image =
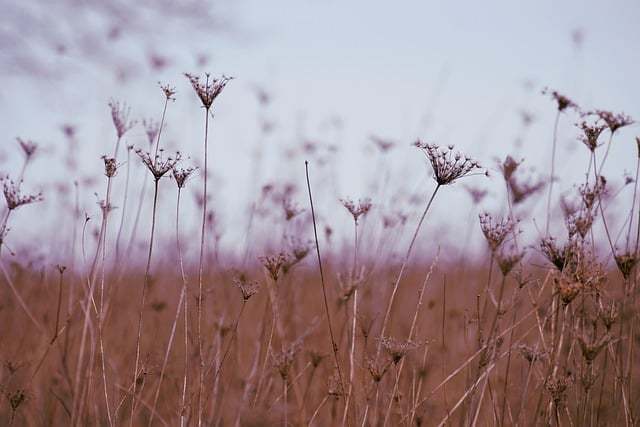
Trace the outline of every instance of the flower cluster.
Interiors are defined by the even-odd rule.
[[[121,103],[117,101],[111,100],[108,105],[111,111],[112,120],[115,128],[118,138],[120,138],[129,130],[134,126],[135,126],[136,122],[128,119],[130,115],[131,109],[125,103]]]
[[[358,222],[359,217],[366,215],[368,213],[372,206],[371,200],[368,198],[358,200],[357,204],[352,200],[348,198],[340,199],[340,201],[353,217],[355,222]]]
[[[446,148],[441,148],[437,145],[433,144],[424,143],[419,140],[413,144],[424,153],[433,168],[434,178],[439,185],[446,185],[451,184],[457,180],[481,168],[478,162],[469,158],[458,152],[453,152],[454,146],[450,145]]]
[[[3,191],[7,206],[9,210],[13,210],[21,206],[41,201],[43,200],[42,193],[40,193],[29,195],[23,195],[20,189],[20,185],[5,177],[3,184]]]
[[[214,101],[232,78],[223,75],[221,78],[213,78],[207,73],[203,82],[200,76],[196,76],[188,73],[184,74],[190,82],[197,95],[200,99],[204,107],[208,110]]]
[[[175,156],[164,159],[162,155],[164,151],[161,149],[159,154],[153,157],[149,153],[137,148],[136,153],[147,167],[154,177],[156,181],[160,180],[165,174],[174,168],[181,158],[181,154],[177,151]]]

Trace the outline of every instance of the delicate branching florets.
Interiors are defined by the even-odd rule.
[[[599,146],[598,141],[599,137],[606,126],[598,123],[593,124],[589,124],[585,121],[582,121],[578,126],[584,133],[578,137],[588,149],[592,152]]]
[[[564,306],[570,304],[580,293],[584,288],[583,284],[574,280],[566,275],[562,274],[556,274],[553,279],[556,290]]]
[[[129,130],[137,123],[129,119],[131,109],[125,103],[121,103],[117,101],[111,100],[108,105],[111,111],[112,120],[117,134],[118,138],[120,138]]]
[[[282,200],[282,206],[285,216],[285,218],[288,222],[294,218],[305,210],[301,208],[289,197],[284,197]]]
[[[286,381],[288,380],[289,372],[297,354],[301,348],[302,342],[298,340],[287,347],[280,352],[276,354],[272,354],[274,364],[278,370],[283,380]]]
[[[189,167],[185,169],[183,168],[178,168],[174,167],[172,170],[172,173],[178,187],[179,188],[184,188],[187,182],[193,173],[197,168],[193,167]]]
[[[38,147],[38,146],[34,141],[30,140],[26,140],[18,137],[16,139],[20,146],[27,159],[30,159],[35,153]]]
[[[496,260],[499,267],[503,275],[507,276],[512,270],[521,260],[524,256],[524,252],[515,250],[511,250],[507,252],[501,252],[497,255]]]
[[[578,336],[578,341],[582,350],[582,354],[587,364],[591,364],[595,359],[600,352],[611,340],[611,336],[607,333],[597,340],[586,339],[582,336]]]
[[[145,129],[145,133],[147,137],[147,140],[150,146],[153,146],[155,143],[160,130],[160,124],[152,119],[143,119],[142,123]]]
[[[425,143],[418,140],[414,144],[417,148],[421,149],[431,164],[434,174],[434,178],[439,185],[446,185],[451,184],[457,180],[481,168],[478,162],[466,157],[459,152],[453,152],[453,145],[449,145],[446,149],[441,149],[438,145]]]
[[[464,186],[466,187],[464,187],[468,194],[471,198],[474,205],[477,205],[481,203],[484,199],[487,196],[488,192],[486,189],[482,189],[474,187]]]
[[[601,320],[607,331],[610,331],[613,326],[618,319],[619,314],[619,310],[617,302],[610,302],[612,303],[602,306],[598,306],[598,318]]]
[[[223,76],[220,78],[213,78],[207,73],[203,82],[200,76],[196,76],[188,73],[184,74],[189,80],[193,88],[200,99],[204,107],[208,110],[218,95],[220,94],[232,77]]]
[[[7,178],[3,178],[3,191],[7,205],[9,210],[13,210],[21,206],[41,201],[43,200],[42,193],[35,194],[31,195],[25,195],[21,194],[20,185],[14,182]]]
[[[159,85],[165,96],[167,100],[171,100],[175,101],[175,97],[174,96],[176,92],[175,87],[173,87],[167,84],[164,85],[159,82]]]
[[[624,279],[628,279],[637,263],[638,259],[635,251],[627,251],[627,252],[616,254],[614,258],[617,266],[622,275],[623,275]]]
[[[506,182],[510,182],[514,174],[522,162],[523,161],[517,162],[512,156],[508,155],[507,156],[504,161],[499,165],[502,172],[504,178]]]
[[[104,160],[105,170],[105,175],[109,178],[114,177],[117,171],[117,167],[116,159],[112,157],[109,157],[105,155],[106,156],[102,156],[103,162]]]
[[[544,360],[546,356],[545,352],[529,346],[525,344],[520,344],[519,348],[521,355],[530,363],[534,363],[538,361]]]
[[[418,348],[418,344],[411,341],[407,340],[400,341],[391,337],[382,337],[379,339],[382,346],[391,358],[394,364],[398,364],[403,357],[405,357],[408,352]]]
[[[174,168],[181,158],[181,154],[177,151],[175,157],[168,157],[164,160],[162,156],[163,150],[161,149],[159,154],[153,158],[149,152],[146,152],[138,148],[136,152],[151,173],[158,182],[165,174]]]
[[[567,263],[570,249],[570,245],[566,245],[561,247],[556,243],[556,239],[552,237],[546,237],[541,240],[540,247],[542,253],[545,257],[549,261],[560,271],[562,271]]]
[[[585,209],[590,210],[594,207],[595,203],[604,192],[606,185],[606,180],[603,176],[599,175],[598,180],[594,185],[584,184],[579,187],[579,191],[582,202]]]
[[[545,381],[545,388],[550,394],[553,401],[556,406],[563,402],[566,397],[566,393],[569,386],[572,382],[572,378],[569,374],[563,376],[557,377],[555,376]]]
[[[375,359],[367,358],[367,368],[374,382],[379,383],[387,372],[390,365],[388,361],[386,363],[376,362]]]
[[[495,220],[490,214],[485,212],[479,215],[481,229],[492,252],[495,252],[503,243],[509,234],[512,233],[517,223],[510,218]]]
[[[247,301],[254,295],[259,291],[259,285],[257,281],[248,280],[245,276],[241,275],[233,279],[233,284],[240,290],[242,295],[243,301]]]
[[[353,217],[355,222],[357,223],[360,217],[365,215],[368,213],[372,206],[371,200],[368,198],[358,200],[357,205],[351,198],[343,198],[345,199],[340,199],[340,201]]]
[[[615,133],[619,129],[626,126],[633,124],[634,122],[632,118],[624,113],[618,113],[616,114],[609,111],[601,110],[596,110],[595,112],[607,125],[611,133]]]
[[[558,111],[563,111],[568,108],[577,108],[577,104],[575,104],[572,100],[556,91],[551,91],[547,88],[543,89],[543,94],[549,94],[556,101],[557,105]]]
[[[264,256],[259,258],[263,265],[263,266],[267,271],[270,277],[276,282],[280,276],[283,267],[287,262],[287,255],[281,252],[281,253],[274,255]]]

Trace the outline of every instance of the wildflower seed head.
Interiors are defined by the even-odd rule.
[[[382,346],[390,357],[394,364],[398,364],[406,355],[410,351],[414,350],[418,348],[418,344],[413,342],[409,340],[403,341],[398,340],[391,337],[382,337],[379,339]]]
[[[112,120],[117,133],[118,138],[120,138],[129,130],[134,126],[135,126],[136,122],[129,119],[130,114],[131,110],[125,103],[121,103],[112,99],[108,104],[111,111]]]
[[[17,137],[16,139],[20,146],[27,159],[29,159],[34,155],[37,150],[38,146],[38,144],[31,140],[28,140]]]
[[[540,361],[544,360],[546,356],[545,352],[529,346],[525,344],[520,344],[519,349],[520,353],[526,361],[527,360],[530,364]]]
[[[566,275],[562,274],[556,274],[553,279],[556,290],[564,306],[569,305],[580,293],[584,287],[582,283],[572,280],[572,278]]]
[[[609,304],[598,307],[598,317],[602,322],[608,332],[611,331],[612,327],[618,319],[619,315],[619,308],[617,302],[612,302]]]
[[[569,253],[569,245],[561,246],[558,245],[555,238],[551,237],[546,237],[541,240],[540,245],[540,249],[544,257],[556,267],[559,271],[563,271],[568,260]]]
[[[358,200],[357,205],[353,200],[349,198],[339,199],[342,204],[353,217],[354,221],[358,223],[359,218],[366,215],[368,213],[372,206],[371,200],[368,198]]]
[[[7,177],[2,179],[3,183],[3,193],[9,210],[13,210],[21,206],[41,201],[43,200],[42,193],[27,195],[22,195],[20,188],[20,184],[15,183]]]
[[[502,245],[509,234],[513,232],[517,223],[510,218],[502,219],[494,218],[491,214],[484,212],[479,215],[480,226],[484,236],[492,252],[494,252]]]
[[[627,251],[623,253],[616,254],[614,258],[617,266],[623,277],[626,281],[630,277],[633,270],[636,265],[638,260],[637,255],[635,251]]]
[[[171,85],[165,84],[163,85],[162,83],[158,82],[159,85],[167,101],[170,100],[175,101],[175,97],[174,96],[176,92],[175,87],[169,86]]]
[[[272,355],[274,364],[280,374],[283,381],[287,381],[292,366],[296,356],[300,349],[301,343],[296,341],[292,344],[276,354]]]
[[[143,163],[153,175],[156,181],[160,180],[166,173],[172,170],[181,159],[181,153],[176,152],[175,156],[164,158],[162,149],[159,150],[159,154],[154,157],[151,156],[151,154],[140,149],[136,149],[136,153],[141,159]]]
[[[210,109],[214,101],[219,95],[228,83],[228,82],[234,78],[231,77],[223,76],[219,78],[212,78],[210,74],[205,74],[204,78],[192,74],[186,73],[185,75],[191,84],[194,90],[201,101],[202,104],[207,110]]]
[[[620,128],[633,124],[634,120],[629,116],[624,113],[614,113],[609,111],[603,110],[596,110],[595,112],[606,124],[612,134],[616,132]]]
[[[547,88],[543,89],[543,94],[549,94],[552,98],[552,99],[556,101],[558,111],[563,111],[569,108],[577,108],[577,104],[567,97],[554,90],[552,91]]]
[[[564,401],[566,397],[566,393],[569,386],[572,382],[572,378],[570,374],[566,374],[568,375],[558,376],[559,377],[554,376],[545,381],[545,387],[551,396],[553,401],[555,405],[558,405]]]
[[[512,249],[508,251],[502,251],[497,255],[496,260],[499,267],[504,277],[506,277],[512,270],[522,259],[524,256],[524,252]]]
[[[382,380],[388,369],[390,365],[389,363],[383,363],[372,358],[367,358],[367,368],[374,382],[378,383]]]
[[[431,164],[434,174],[434,178],[439,185],[448,185],[453,183],[459,179],[481,169],[481,167],[478,162],[469,158],[458,152],[453,151],[453,144],[442,150],[438,145],[425,143],[419,140],[413,144],[421,150]]]
[[[178,188],[184,188],[191,175],[195,172],[197,168],[193,167],[183,168],[172,167],[172,173]]]
[[[516,171],[522,162],[523,161],[517,162],[512,156],[508,155],[505,159],[500,165],[501,170],[504,178],[506,182],[510,182]]]
[[[251,297],[257,293],[259,289],[259,285],[257,281],[248,280],[243,274],[233,279],[233,284],[240,290],[242,297],[245,302],[249,300]]]
[[[579,137],[582,143],[592,152],[599,146],[598,141],[600,136],[603,131],[607,126],[603,124],[598,123],[590,124],[583,120],[578,126],[583,132]]]
[[[152,119],[143,119],[142,124],[143,124],[149,145],[149,146],[153,146],[155,143],[160,130],[160,124]]]
[[[474,205],[479,205],[484,199],[487,196],[488,192],[486,189],[482,189],[474,187],[464,186],[465,189],[471,198]]]
[[[276,283],[281,274],[283,266],[287,263],[287,255],[281,252],[281,253],[275,255],[271,255],[265,256],[259,258],[267,272],[273,281]]]
[[[586,363],[590,365],[595,359],[600,352],[611,340],[611,336],[607,333],[597,340],[593,340],[583,336],[578,336],[577,338],[581,348],[583,357],[585,359]]]
[[[290,221],[305,210],[301,208],[288,196],[287,196],[282,199],[282,206],[285,216],[286,221]]]
[[[102,158],[104,162],[105,170],[105,175],[109,178],[111,178],[115,176],[118,168],[115,158],[106,156],[107,155],[103,155]]]

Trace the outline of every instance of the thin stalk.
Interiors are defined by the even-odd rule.
[[[338,348],[336,342],[331,320],[327,296],[321,257],[320,253],[315,213],[312,196],[309,175],[308,161],[305,161],[305,167],[307,186],[312,215],[315,243],[321,281],[324,306],[328,325],[331,344],[337,371],[339,376],[341,392],[343,396],[345,392],[342,374],[338,357]]]
[[[204,370],[203,343],[201,326],[202,318],[203,273],[205,252],[206,228],[207,204],[208,159],[208,137],[209,115],[209,108],[205,108],[205,123],[204,146],[204,160],[203,183],[203,207],[202,212],[201,235],[199,260],[198,275],[198,289],[197,312],[197,330],[198,344],[199,366],[198,412],[198,427],[202,426],[202,391],[204,383]]]
[[[549,182],[549,186],[547,202],[547,209],[546,224],[545,233],[548,237],[549,233],[549,228],[551,216],[551,206],[553,186],[554,182],[555,168],[556,151],[557,141],[557,134],[560,115],[561,111],[558,109],[555,119],[554,127],[553,132],[553,137],[551,159],[551,166]]]
[[[442,184],[437,184],[437,185],[431,196],[419,221],[413,235],[406,253],[399,273],[394,284],[387,306],[380,334],[381,337],[384,337],[389,320],[390,315],[393,304],[400,282],[401,281],[419,232],[424,220],[441,185]],[[376,360],[379,357],[381,349],[381,341],[379,341],[377,347],[377,351]]]
[[[136,392],[137,380],[140,357],[140,346],[143,324],[143,316],[146,299],[146,291],[150,276],[150,269],[152,256],[157,208],[158,194],[158,189],[159,179],[154,179],[154,194],[152,214],[152,223],[149,248],[142,290],[141,294],[136,345],[136,356],[133,380],[132,399],[130,425],[133,426],[136,403]]]

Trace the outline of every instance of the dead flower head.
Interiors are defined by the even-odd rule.
[[[287,255],[281,252],[275,255],[271,255],[265,256],[259,258],[263,265],[263,266],[273,281],[276,283],[282,272],[283,267],[287,262]]]
[[[616,132],[620,128],[633,124],[634,122],[632,118],[624,113],[614,113],[610,111],[602,110],[596,110],[595,113],[597,115],[604,121],[612,134]]]
[[[590,124],[583,120],[578,126],[583,132],[579,137],[583,144],[593,153],[599,145],[598,140],[602,132],[607,126],[597,123]]]
[[[157,182],[168,172],[174,168],[181,158],[181,154],[178,151],[174,157],[163,158],[163,149],[159,149],[159,154],[152,158],[151,154],[140,149],[136,149],[136,153],[154,177]]]
[[[184,168],[180,168],[172,167],[172,174],[179,189],[180,188],[184,188],[187,182],[193,173],[198,168],[192,167]]]
[[[482,168],[477,161],[468,158],[461,153],[453,151],[454,146],[450,145],[445,148],[440,148],[438,145],[425,143],[419,140],[413,144],[422,151],[431,164],[434,174],[434,178],[439,185],[448,185],[453,183],[457,180],[474,172]]]
[[[353,217],[355,222],[358,223],[359,218],[367,214],[372,206],[371,200],[368,198],[358,200],[357,205],[351,198],[339,199],[342,204]]]
[[[165,84],[163,85],[162,83],[158,82],[159,85],[167,101],[170,100],[176,101],[174,96],[176,92],[175,87],[169,86],[171,85]]]
[[[118,138],[120,138],[129,130],[134,126],[135,126],[136,122],[128,119],[130,115],[131,109],[125,103],[121,103],[112,99],[108,104],[111,111],[112,120],[117,134]]]
[[[187,73],[185,75],[191,84],[194,90],[201,101],[202,105],[208,110],[230,80],[232,80],[232,77],[223,76],[219,78],[212,78],[210,74],[206,72],[204,79],[199,76]]]
[[[28,161],[33,156],[37,150],[38,146],[38,144],[31,140],[21,139],[23,138],[18,137],[16,139],[20,146]]]
[[[419,345],[409,340],[398,340],[394,338],[390,337],[381,337],[379,339],[382,346],[390,357],[394,364],[398,364],[406,355],[410,351],[415,350]]]
[[[569,108],[577,108],[577,104],[567,97],[554,90],[552,91],[546,88],[541,92],[544,94],[549,94],[552,98],[552,99],[556,101],[558,111],[563,111]]]
[[[494,252],[502,245],[509,234],[513,232],[517,223],[510,218],[502,219],[494,218],[491,214],[484,212],[479,215],[480,225],[482,231],[489,246],[491,251]]]
[[[17,184],[8,178],[2,179],[3,183],[3,191],[8,209],[13,210],[21,206],[41,201],[43,200],[42,193],[27,195],[22,195],[20,188],[20,184]]]
[[[503,276],[507,276],[517,264],[521,261],[524,256],[524,252],[512,249],[507,251],[502,251],[497,255],[496,260],[499,267],[503,275]]]
[[[160,130],[160,124],[152,119],[143,119],[142,124],[145,129],[145,133],[147,137],[147,140],[150,146],[153,146],[155,143]]]
[[[251,297],[257,293],[259,289],[259,285],[257,281],[249,280],[245,275],[240,275],[233,279],[233,283],[240,291],[242,295],[243,301],[248,301]]]
[[[117,167],[116,159],[112,157],[109,157],[103,154],[102,158],[104,162],[105,168],[105,175],[109,178],[114,177],[116,174],[118,166]]]

